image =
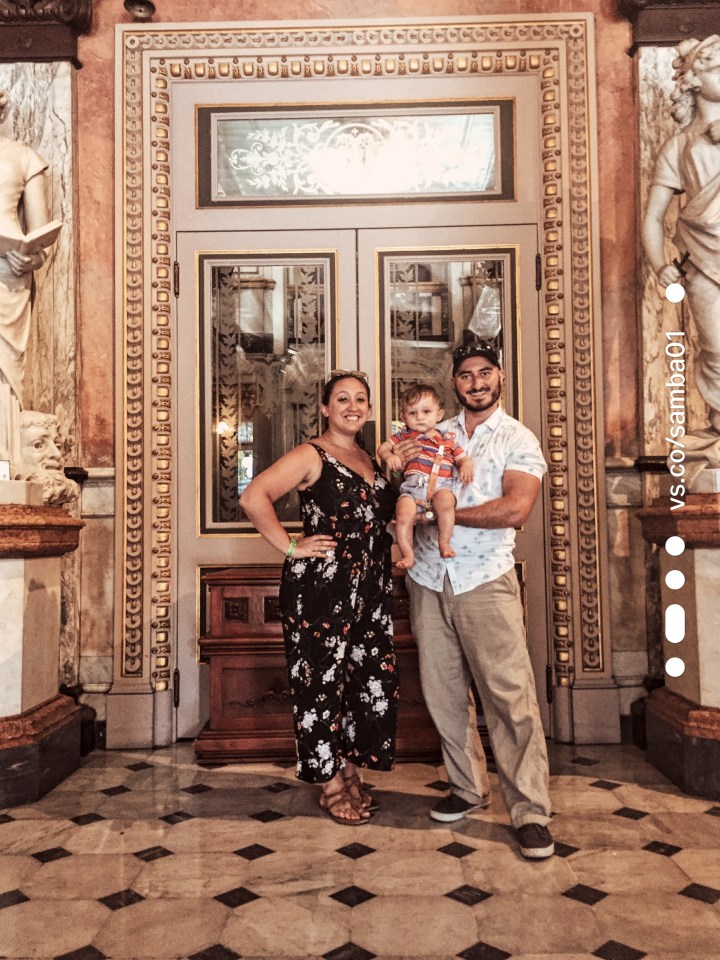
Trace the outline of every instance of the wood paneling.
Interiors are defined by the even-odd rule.
[[[204,602],[204,632],[200,639],[200,657],[210,668],[210,719],[193,744],[199,763],[246,762],[269,760],[293,760],[295,756],[291,700],[277,598],[281,568],[276,566],[230,568],[204,574],[201,580]],[[400,681],[400,694],[397,751],[398,759],[438,761],[440,755],[439,739],[425,706],[420,684],[415,644],[410,630],[407,595],[402,574],[396,572],[393,579],[393,613],[396,651]]]

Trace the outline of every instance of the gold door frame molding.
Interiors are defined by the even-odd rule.
[[[563,16],[473,17],[446,20],[142,26],[117,27],[117,212],[117,370],[118,448],[116,655],[114,693],[168,691],[171,685],[175,534],[173,520],[174,469],[172,424],[174,404],[172,310],[171,88],[185,82],[295,79],[300,100],[303,80],[436,77],[440,96],[444,76],[536,76],[539,82],[542,208],[538,210],[542,272],[540,343],[543,359],[546,454],[550,465],[547,487],[550,614],[557,688],[612,686],[606,598],[601,586],[605,568],[604,478],[601,468],[603,445],[598,269],[597,189],[592,18],[588,13]]]

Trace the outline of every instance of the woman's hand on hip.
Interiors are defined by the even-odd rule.
[[[302,536],[297,538],[297,545],[293,555],[293,559],[304,558],[309,558],[328,557],[332,556],[336,546],[336,542],[333,537],[326,535],[316,535],[308,537]]]

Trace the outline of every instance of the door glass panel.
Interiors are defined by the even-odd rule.
[[[512,355],[512,344],[515,339],[515,249],[489,249],[447,251],[419,250],[404,252],[378,251],[379,265],[382,335],[389,349],[390,405],[390,415],[394,425],[399,422],[399,396],[410,383],[418,381],[432,384],[444,398],[446,417],[456,415],[458,408],[457,401],[447,387],[451,372],[451,353],[458,346],[482,339],[494,345],[502,361],[505,353]],[[513,387],[510,376],[506,392],[507,406],[513,408]]]
[[[233,532],[251,528],[239,505],[239,495],[254,476],[299,443],[318,435],[320,394],[333,351],[332,337],[335,294],[335,253],[239,255],[200,254],[200,424],[202,532]],[[299,519],[297,496],[293,492],[276,503],[280,520],[291,522]]]

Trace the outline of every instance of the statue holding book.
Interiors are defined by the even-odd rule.
[[[50,221],[45,193],[44,173],[48,165],[30,146],[0,135],[0,459],[8,459],[17,464],[21,459],[21,434],[22,384],[25,352],[28,342],[31,311],[32,272],[42,266],[47,256],[44,249],[51,245],[61,225],[54,222],[49,232],[44,231]],[[5,92],[0,89],[0,126],[6,120],[9,101]]]

